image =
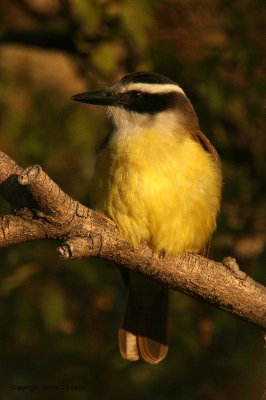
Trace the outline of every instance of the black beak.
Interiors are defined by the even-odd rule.
[[[94,92],[90,92],[77,94],[71,97],[72,100],[90,104],[106,106],[110,106],[118,104],[119,100],[118,96],[112,95],[112,94],[105,91],[96,91]]]

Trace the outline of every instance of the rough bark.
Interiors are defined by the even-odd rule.
[[[223,262],[217,262],[207,259],[195,254],[184,253],[176,257],[166,257],[162,254],[154,253],[147,243],[142,243],[137,249],[133,249],[120,235],[115,225],[104,216],[89,209],[63,192],[55,182],[37,165],[31,166],[24,170],[5,154],[0,151],[0,193],[11,205],[13,213],[0,217],[0,247],[7,246],[38,239],[58,239],[62,242],[57,249],[58,254],[65,259],[94,256],[98,256],[114,262],[127,269],[141,273],[148,277],[164,284],[170,288],[204,300],[257,326],[266,329],[266,288],[253,280],[240,270],[235,260],[229,257],[224,258]]]

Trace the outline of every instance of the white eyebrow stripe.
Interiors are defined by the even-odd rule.
[[[184,96],[185,94],[181,87],[177,85],[173,84],[158,84],[138,83],[130,83],[123,88],[123,91],[132,91],[130,90],[143,91],[149,93],[156,94],[172,92],[175,92],[182,93]]]

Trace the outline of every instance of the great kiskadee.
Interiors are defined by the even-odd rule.
[[[196,114],[184,91],[173,81],[157,73],[139,72],[127,75],[107,90],[77,94],[71,98],[76,101],[105,106],[108,114],[113,120],[113,130],[107,136],[98,153],[93,180],[93,199],[94,209],[100,211],[114,221],[123,236],[135,249],[141,241],[147,242],[156,251],[168,255],[176,255],[184,251],[203,254],[207,252],[212,234],[216,227],[216,218],[220,205],[222,179],[220,162],[217,152],[205,135],[201,132]],[[119,344],[122,357],[132,361],[142,358],[149,363],[155,364],[164,359],[168,351],[167,328],[167,313],[168,293],[167,288],[137,274],[130,273],[128,287],[128,296],[125,311],[119,331]]]

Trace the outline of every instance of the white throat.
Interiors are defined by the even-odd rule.
[[[126,110],[122,108],[116,107],[108,107],[108,114],[112,119],[115,126],[115,131],[119,134],[125,135],[137,133],[147,129],[156,131],[161,133],[165,135],[166,134],[177,132],[181,126],[181,122],[178,116],[178,111],[173,109],[154,114],[143,113],[143,114]]]

